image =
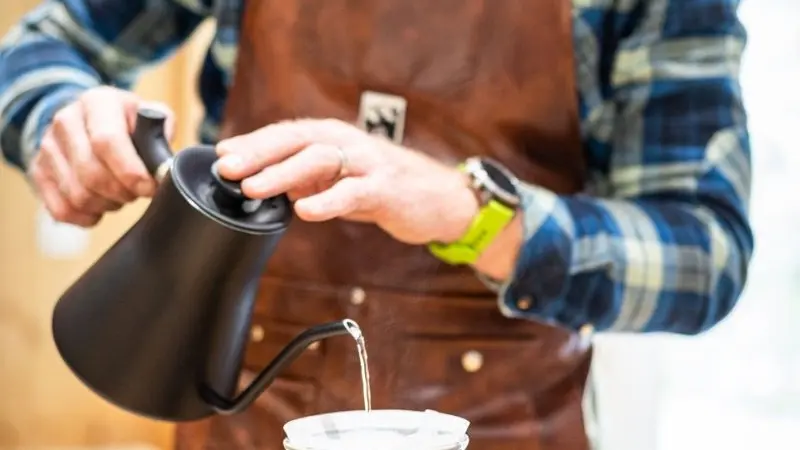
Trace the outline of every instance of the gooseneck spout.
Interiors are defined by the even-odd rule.
[[[271,384],[280,373],[298,357],[303,353],[310,344],[332,337],[346,335],[354,336],[354,327],[358,327],[350,318],[343,321],[332,322],[312,327],[304,331],[294,338],[270,363],[266,368],[262,370],[249,386],[233,399],[228,399],[222,396],[206,385],[201,386],[201,395],[209,405],[213,407],[217,413],[227,415],[236,414],[248,408]]]

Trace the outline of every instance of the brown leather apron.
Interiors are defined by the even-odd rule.
[[[583,185],[585,169],[579,137],[572,40],[571,2],[564,0],[250,0],[245,11],[235,79],[229,98],[222,136],[246,133],[275,121],[299,117],[331,117],[356,122],[362,92],[373,91],[401,96],[408,104],[404,144],[452,163],[473,155],[489,155],[511,168],[521,178],[563,193],[577,192]],[[264,366],[291,338],[306,326],[350,317],[360,324],[368,341],[374,408],[434,409],[470,419],[471,450],[584,450],[588,448],[580,404],[590,361],[589,347],[575,334],[528,321],[503,318],[494,297],[469,269],[446,266],[430,256],[425,248],[400,245],[374,226],[338,221],[313,225],[295,220],[264,273],[245,365],[250,376]],[[345,337],[328,340],[309,350],[246,413],[179,426],[177,448],[189,450],[212,449],[250,450],[282,448],[282,424],[297,417],[326,412],[363,408],[358,360],[353,341]]]

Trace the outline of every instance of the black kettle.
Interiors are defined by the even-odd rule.
[[[54,341],[63,360],[83,383],[109,402],[138,415],[174,422],[200,419],[215,414],[232,414],[247,408],[281,371],[313,342],[333,336],[358,333],[357,324],[348,320],[320,325],[300,334],[241,392],[236,392],[260,274],[291,220],[293,211],[285,195],[265,200],[247,199],[237,183],[221,178],[215,168],[216,154],[212,146],[190,147],[173,156],[163,132],[165,116],[156,110],[140,110],[132,140],[148,170],[161,181],[158,189],[143,217],[66,291],[55,306],[52,322]]]

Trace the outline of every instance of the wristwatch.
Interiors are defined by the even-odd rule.
[[[494,240],[497,236],[513,219],[520,204],[520,198],[518,190],[518,180],[505,168],[497,162],[487,158],[473,157],[466,160],[459,168],[470,177],[470,186],[474,191],[480,203],[480,210],[473,220],[467,232],[458,241],[450,243],[430,243],[427,248],[437,258],[449,264],[456,265],[467,265],[475,263],[481,254]]]

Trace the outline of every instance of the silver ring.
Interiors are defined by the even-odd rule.
[[[347,176],[348,168],[349,161],[347,155],[344,151],[342,147],[336,146],[340,162],[339,169],[336,179],[340,179]]]

